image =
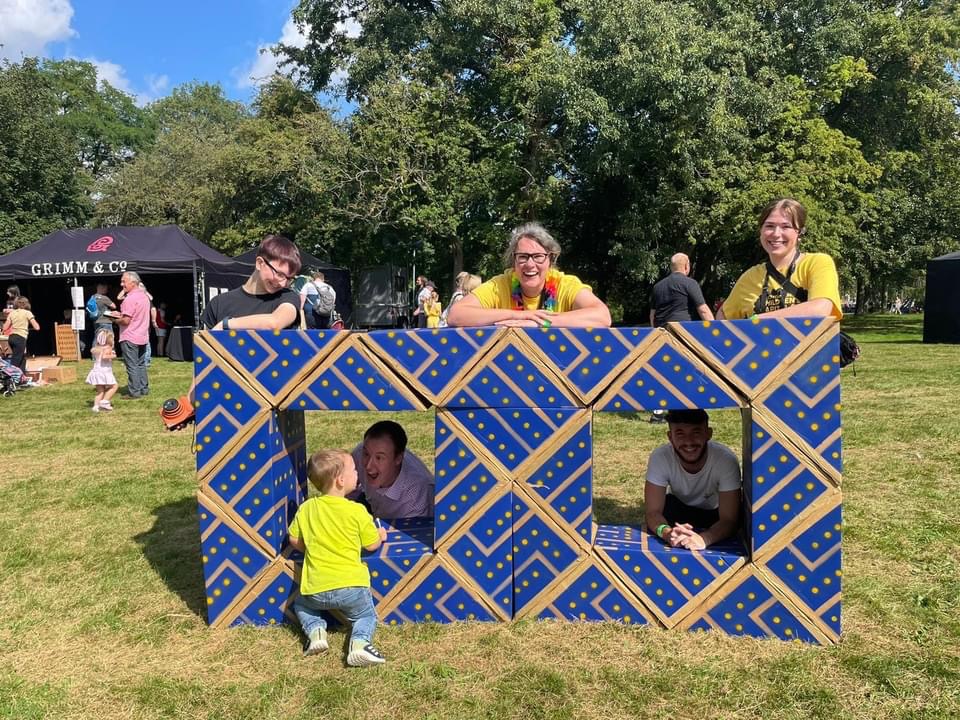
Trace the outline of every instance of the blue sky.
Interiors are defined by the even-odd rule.
[[[248,102],[255,92],[255,79],[269,76],[277,65],[274,57],[257,52],[282,40],[294,45],[298,36],[289,15],[296,2],[290,0],[164,0],[157,2],[142,0],[0,0],[0,57],[16,62],[27,54],[56,59],[72,58],[90,61],[98,66],[99,77],[136,97],[140,105],[168,94],[174,87],[192,80],[220,83],[228,97]]]

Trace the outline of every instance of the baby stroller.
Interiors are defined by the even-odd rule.
[[[26,379],[22,371],[7,360],[0,358],[0,391],[4,397],[9,397],[15,394],[19,386],[23,385]]]

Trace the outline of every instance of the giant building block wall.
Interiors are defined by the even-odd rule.
[[[558,329],[477,328],[356,333],[324,331],[229,331],[200,333],[196,341],[198,502],[209,624],[271,624],[293,619],[291,601],[297,592],[300,557],[285,544],[287,526],[307,492],[304,411],[435,411],[435,518],[392,522],[382,549],[365,557],[379,616],[386,623],[469,620],[502,621],[525,617],[623,622],[826,643],[840,639],[841,497],[840,381],[837,326],[830,318],[673,323],[668,328]],[[743,420],[744,535],[700,552],[669,548],[641,527],[598,526],[593,519],[592,428],[594,413],[680,408],[739,409]]]

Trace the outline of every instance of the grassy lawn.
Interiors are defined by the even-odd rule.
[[[182,393],[189,383],[191,365],[154,361],[150,401],[116,401],[113,414],[90,413],[91,388],[81,383],[31,390],[0,401],[6,420],[5,465],[0,484],[0,718],[457,718],[952,718],[960,716],[960,532],[954,509],[960,491],[960,346],[920,344],[922,316],[871,316],[844,323],[862,345],[862,359],[843,373],[844,435],[844,638],[838,646],[825,647],[605,624],[515,623],[379,627],[376,641],[390,661],[379,669],[346,669],[338,652],[304,660],[296,627],[211,630],[207,627],[194,494],[196,483],[190,433],[164,433],[157,412],[161,399]],[[665,439],[665,429],[634,417],[605,415],[595,421],[596,513],[602,522],[637,522],[647,453]],[[308,448],[354,445],[373,418],[367,414],[308,415]],[[414,451],[432,460],[433,414],[404,415]],[[717,437],[740,450],[738,413],[716,413]],[[82,380],[90,366],[87,361],[77,368]]]

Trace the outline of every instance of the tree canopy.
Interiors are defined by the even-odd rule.
[[[592,284],[626,322],[643,321],[650,285],[664,273],[672,253],[687,252],[709,299],[722,299],[740,272],[761,258],[755,215],[772,198],[792,195],[807,205],[811,222],[803,246],[834,255],[846,287],[861,299],[912,282],[930,257],[956,248],[960,209],[959,18],[953,2],[889,2],[885,0],[670,0],[300,0],[292,16],[308,40],[303,47],[279,46],[287,75],[266,82],[249,108],[228,100],[218,86],[190,83],[145,108],[96,79],[91,67],[81,62],[7,64],[0,71],[0,228],[10,249],[62,224],[174,222],[227,254],[248,248],[267,232],[286,232],[307,250],[345,266],[412,261],[441,282],[463,269],[493,274],[510,226],[531,218],[545,223],[565,248],[560,263]],[[347,103],[344,117],[318,100],[332,96]]]

